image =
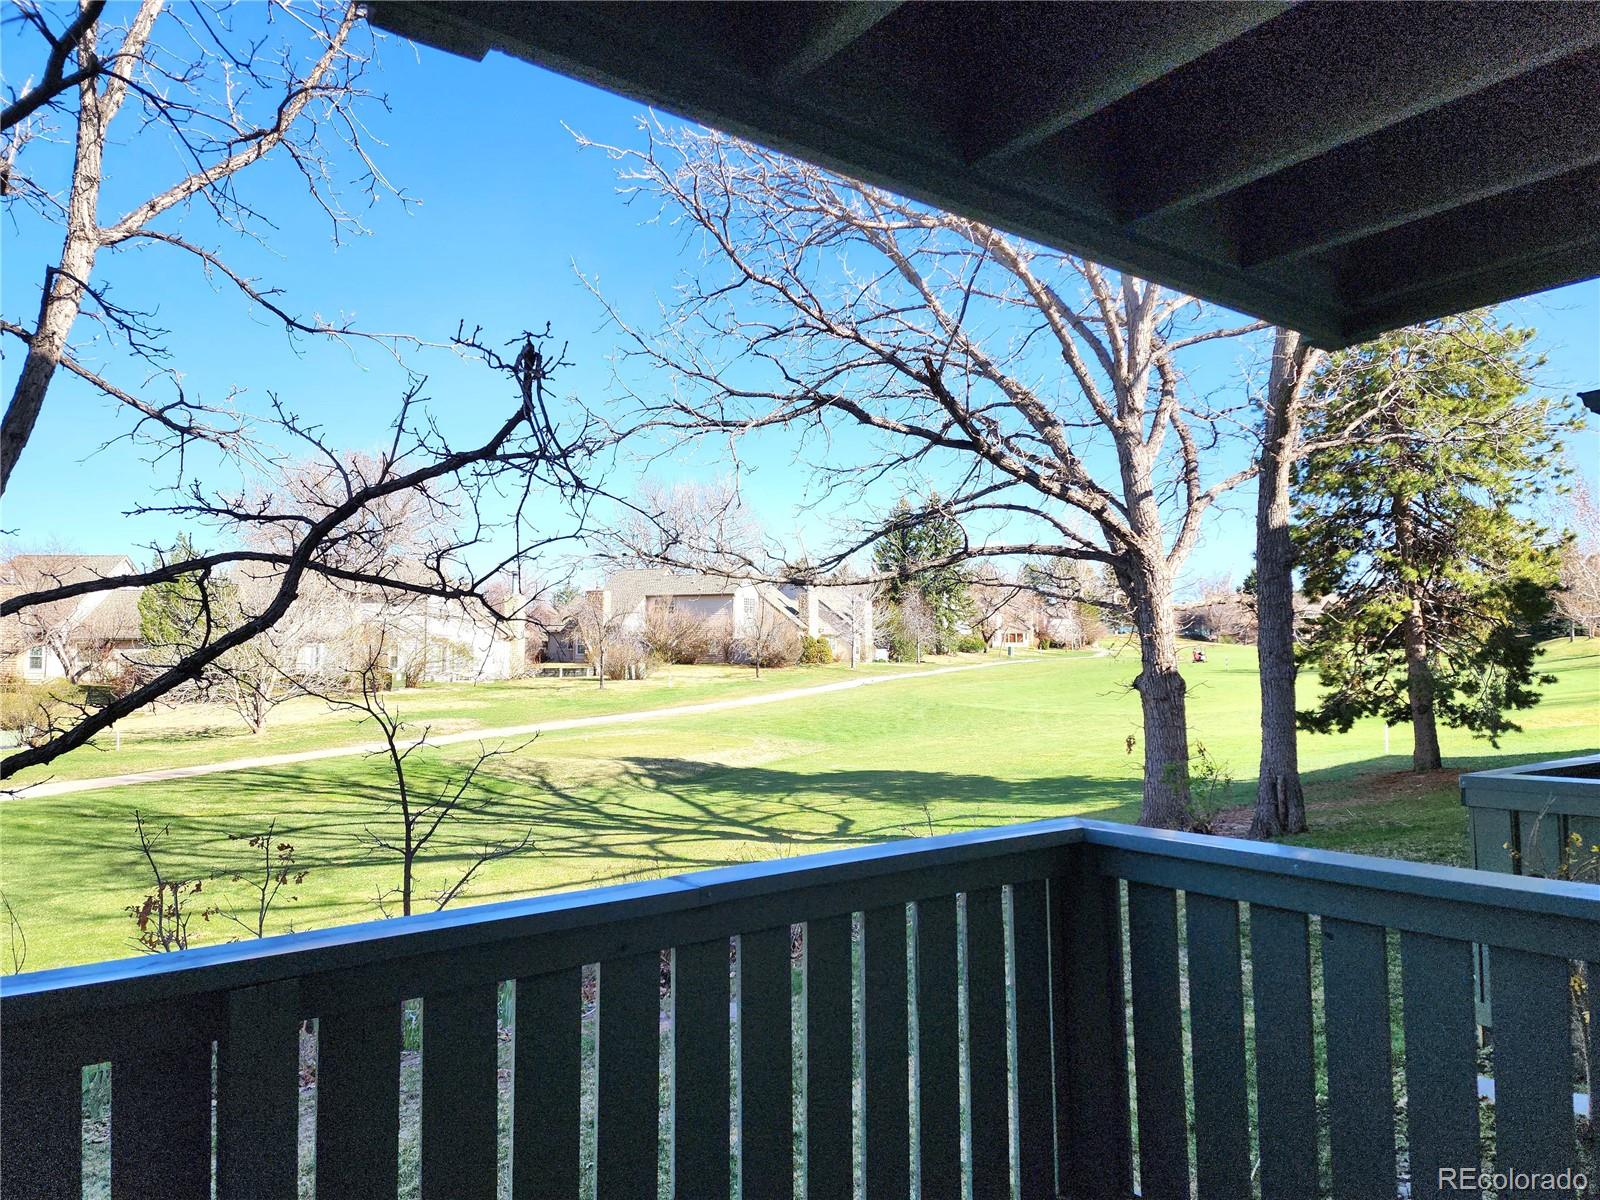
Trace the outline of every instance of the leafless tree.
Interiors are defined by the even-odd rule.
[[[619,163],[625,193],[662,205],[664,217],[704,239],[709,265],[685,286],[664,330],[646,332],[613,311],[641,362],[673,372],[672,385],[634,391],[659,428],[683,436],[736,436],[785,425],[828,439],[841,424],[867,430],[874,453],[852,458],[843,440],[800,449],[824,485],[856,495],[886,474],[931,473],[943,496],[938,517],[956,519],[969,531],[964,548],[923,570],[974,557],[1028,556],[1079,559],[1109,565],[1132,604],[1142,659],[1136,687],[1145,713],[1144,822],[1169,827],[1185,821],[1189,754],[1184,687],[1174,648],[1173,581],[1199,537],[1202,519],[1221,495],[1253,474],[1254,466],[1218,473],[1211,448],[1236,429],[1245,401],[1226,406],[1192,394],[1181,366],[1189,347],[1257,330],[1260,326],[1221,327],[1201,315],[1197,301],[1069,256],[1039,249],[974,221],[941,213],[712,132],[671,132],[649,122],[643,148],[606,147]],[[879,521],[814,564],[825,572],[884,534]]]
[[[293,901],[299,898],[294,892],[285,893],[285,888],[296,888],[307,878],[309,871],[297,864],[295,845],[278,834],[276,818],[271,818],[263,830],[249,834],[229,834],[227,840],[243,844],[250,857],[250,863],[235,870],[228,876],[235,882],[247,886],[252,894],[251,907],[243,914],[223,907],[220,914],[255,938],[265,938],[267,922],[274,906],[281,900]]]
[[[752,611],[748,613],[739,635],[735,653],[753,666],[755,677],[759,679],[762,668],[791,666],[798,660],[800,649],[799,632],[758,589],[756,595],[751,598]]]
[[[233,548],[162,561],[147,570],[29,591],[0,602],[0,615],[21,614],[100,591],[188,579],[209,580],[223,570],[248,570],[273,582],[257,608],[235,625],[206,610],[185,652],[152,667],[147,679],[99,708],[80,714],[4,760],[4,774],[48,762],[87,742],[128,714],[204,678],[224,656],[278,625],[313,579],[407,595],[439,597],[472,606],[492,620],[510,620],[518,614],[494,610],[482,593],[510,565],[574,538],[599,490],[582,473],[600,444],[611,435],[580,414],[564,426],[553,414],[545,391],[551,375],[565,363],[559,352],[547,353],[548,332],[517,336],[509,358],[474,332],[458,334],[457,345],[510,384],[511,400],[487,431],[466,446],[450,443],[427,412],[420,379],[404,395],[383,453],[356,462],[331,446],[318,427],[306,423],[280,402],[274,405],[279,433],[328,465],[327,481],[316,504],[308,508],[303,494],[252,479],[235,489],[204,489],[197,481],[163,502],[139,505],[135,512],[157,512],[212,529]],[[438,538],[407,565],[367,555],[394,497],[408,494],[441,515]],[[553,530],[535,524],[529,514],[536,496],[567,502],[573,524]]]
[[[7,931],[7,959],[9,966],[7,973],[14,974],[21,973],[26,963],[28,952],[27,938],[24,925],[9,898],[0,892],[0,908],[5,912]]]
[[[0,328],[27,347],[0,430],[0,493],[9,483],[60,368],[86,382],[134,417],[128,436],[148,441],[158,458],[199,440],[232,452],[240,447],[247,430],[230,406],[191,399],[169,364],[154,309],[111,297],[100,270],[105,252],[155,246],[187,256],[199,276],[236,290],[290,334],[373,340],[393,348],[399,339],[336,320],[298,316],[275,287],[231,267],[213,238],[264,238],[274,224],[241,187],[241,174],[270,156],[291,164],[337,240],[361,229],[357,218],[343,204],[334,181],[357,176],[367,197],[393,190],[370,154],[362,115],[371,101],[363,82],[371,56],[371,36],[356,3],[321,2],[228,7],[146,0],[130,5],[83,4],[59,30],[38,0],[19,0],[18,19],[39,36],[44,68],[20,94],[11,86],[0,149],[5,203],[24,205],[63,230],[61,255],[43,271],[38,309],[32,320],[0,318]],[[172,398],[156,401],[116,382],[73,350],[80,315],[148,364],[172,391]],[[128,204],[111,220],[102,218],[105,179],[132,177],[123,160],[147,170],[164,159],[173,162],[167,183]],[[33,152],[56,115],[65,119],[73,145],[64,180],[55,176],[61,156]],[[179,231],[167,214],[188,216]]]
[[[361,714],[377,728],[384,746],[374,754],[386,760],[394,785],[380,799],[390,819],[364,827],[361,840],[375,856],[397,858],[401,874],[397,887],[378,893],[377,904],[387,914],[391,903],[398,902],[400,915],[410,915],[425,898],[437,912],[456,899],[484,866],[520,853],[534,844],[531,824],[519,836],[476,844],[464,851],[456,844],[450,856],[453,862],[465,861],[465,868],[453,866],[454,878],[426,896],[418,889],[417,872],[430,847],[448,825],[485,814],[491,801],[479,778],[487,764],[531,745],[480,747],[477,757],[463,769],[431,787],[421,787],[412,771],[414,757],[426,749],[429,728],[414,729],[387,697],[387,650],[379,637],[355,667],[350,691],[318,693],[331,708]]]
[[[273,711],[284,702],[330,684],[330,676],[340,676],[344,665],[333,651],[359,634],[360,619],[352,598],[321,579],[312,581],[280,620],[219,658],[208,674],[209,692],[219,694],[255,735],[262,734]],[[230,595],[237,607],[233,625],[250,619],[270,603],[276,592],[276,579],[250,575],[242,579]]]
[[[938,633],[937,624],[930,606],[921,594],[913,590],[908,592],[895,607],[890,619],[904,638],[912,643],[914,650],[914,662],[921,663],[924,651],[933,646]]]
[[[984,640],[986,653],[1000,632],[1009,609],[1016,605],[1024,589],[1017,581],[1006,579],[993,563],[983,563],[975,571],[968,588],[972,615],[971,628]]]
[[[696,662],[707,653],[709,639],[706,621],[694,613],[667,603],[647,605],[641,636],[644,649],[661,661],[666,667],[668,686],[672,683],[671,667],[675,664]]]
[[[170,835],[170,826],[163,826],[158,830],[150,828],[139,811],[134,811],[134,822],[141,855],[151,875],[151,889],[139,904],[129,906],[124,910],[137,927],[132,944],[146,953],[164,953],[187,949],[190,942],[190,927],[196,914],[206,923],[220,910],[198,899],[204,890],[204,877],[177,875],[163,868],[157,851]]]
[[[1585,636],[1593,637],[1600,633],[1600,509],[1587,483],[1580,477],[1565,497],[1563,509],[1558,518],[1570,533],[1571,539],[1563,548],[1561,566],[1561,590],[1557,596],[1557,608],[1569,621],[1572,629],[1583,629]]]
[[[283,215],[247,190],[264,159],[300,175],[302,194],[337,242],[362,229],[349,193],[408,201],[373,158],[365,117],[384,102],[366,90],[373,38],[357,3],[317,0],[236,6],[84,3],[69,21],[32,0],[19,0],[20,24],[39,36],[40,68],[25,88],[9,92],[0,144],[1,194],[9,214],[59,228],[62,252],[44,264],[37,314],[0,321],[0,329],[26,348],[4,419],[0,490],[8,483],[54,383],[66,373],[98,390],[125,421],[120,435],[93,432],[95,443],[129,438],[149,460],[177,463],[176,479],[131,509],[214,529],[216,552],[161,558],[148,570],[65,586],[27,588],[0,603],[0,615],[22,615],[107,589],[215,578],[246,569],[275,578],[276,588],[258,611],[235,626],[204,612],[191,651],[152,665],[139,685],[110,705],[60,721],[0,767],[6,778],[77,748],[138,707],[196,685],[220,659],[284,619],[308,576],[460,600],[495,620],[514,617],[487,597],[488,583],[540,548],[568,538],[534,519],[543,497],[564,496],[579,523],[594,497],[581,463],[601,434],[584,418],[558,423],[544,389],[562,357],[541,333],[518,336],[506,347],[461,328],[451,347],[512,382],[508,405],[473,419],[494,422],[463,438],[447,438],[433,418],[412,358],[428,345],[410,336],[360,328],[345,317],[303,316],[275,286],[230,264],[231,247],[256,242],[287,256]],[[381,449],[357,455],[339,447],[287,397],[242,409],[242,380],[223,398],[190,394],[167,354],[167,338],[137,290],[157,272],[113,278],[112,253],[138,248],[192,266],[196,278],[231,292],[284,329],[291,346],[321,338],[393,355],[410,376]],[[403,578],[393,558],[370,552],[400,528],[428,531]],[[147,377],[135,387],[86,357],[95,340]],[[185,465],[197,444],[206,448],[207,479],[238,478],[235,489],[206,487]],[[166,180],[131,199],[101,188],[111,177]],[[71,153],[41,152],[55,120],[66,126]]]
[[[599,687],[603,689],[609,669],[615,666],[619,653],[626,649],[630,640],[625,630],[622,615],[611,613],[608,600],[602,591],[594,591],[586,595],[576,606],[576,627],[587,659],[594,667]]]
[[[751,566],[767,568],[775,564],[760,525],[745,505],[734,478],[724,478],[710,482],[683,481],[667,486],[652,480],[644,480],[618,528],[610,531],[601,544],[602,554],[619,565],[694,564],[695,569],[710,573],[725,572],[731,577],[749,576]]]

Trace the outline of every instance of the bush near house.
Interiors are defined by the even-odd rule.
[[[605,656],[605,676],[608,680],[645,679],[661,659],[651,655],[641,643],[632,639],[619,639],[615,645],[608,647]]]
[[[915,637],[896,627],[889,635],[888,640],[889,659],[895,662],[915,662],[918,657],[918,645]]]
[[[984,639],[979,634],[968,634],[959,639],[955,648],[959,653],[986,653],[988,646]]]
[[[801,640],[799,663],[806,665],[826,665],[836,661],[832,647],[826,638],[805,636]]]
[[[735,654],[735,659],[764,669],[795,666],[801,659],[802,646],[800,637],[786,630],[776,630],[766,636],[739,640],[739,648]],[[832,661],[831,654],[827,661]]]
[[[30,682],[9,674],[0,679],[0,730],[14,737],[18,745],[33,745],[53,724],[56,716],[65,714],[85,702],[84,688],[63,680]]]

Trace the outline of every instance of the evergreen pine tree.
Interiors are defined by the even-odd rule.
[[[1529,376],[1543,363],[1526,349],[1534,331],[1500,324],[1481,311],[1402,330],[1333,356],[1313,384],[1321,403],[1311,405],[1311,422],[1343,406],[1327,402],[1341,389],[1384,399],[1366,436],[1310,455],[1298,469],[1296,546],[1308,596],[1326,601],[1300,654],[1318,670],[1324,692],[1315,707],[1298,715],[1304,729],[1345,731],[1361,716],[1414,726],[1413,770],[1439,769],[1438,722],[1491,738],[1516,727],[1505,714],[1534,705],[1540,697],[1533,630],[1551,611],[1557,568],[1556,540],[1518,510],[1561,476],[1555,438],[1563,425],[1551,399],[1530,394]]]
[[[879,571],[894,574],[884,585],[884,595],[891,605],[898,607],[913,593],[926,603],[933,626],[933,645],[938,653],[948,652],[958,640],[960,624],[969,616],[968,573],[960,564],[928,568],[921,565],[958,554],[966,545],[966,535],[958,520],[942,511],[940,496],[933,491],[918,510],[903,497],[894,508],[889,532],[876,543],[873,562]]]

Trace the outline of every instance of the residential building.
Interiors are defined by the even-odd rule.
[[[18,615],[0,618],[0,672],[34,683],[62,679],[78,682],[95,681],[121,673],[127,654],[141,646],[138,588],[119,588],[92,592],[36,606]],[[135,565],[123,555],[19,554],[0,566],[0,594],[9,597],[133,573]]]
[[[514,618],[499,620],[476,602],[372,585],[353,586],[317,579],[303,584],[296,607],[315,611],[298,648],[298,665],[313,672],[328,668],[349,645],[362,638],[381,634],[388,668],[404,682],[473,682],[514,678],[523,672],[526,662],[526,621]],[[437,579],[415,567],[403,567],[389,573],[399,579],[421,583]],[[515,614],[521,601],[513,595],[506,599],[504,611]]]
[[[590,594],[590,604],[597,604],[604,620],[615,621],[621,634],[634,640],[642,636],[652,613],[663,610],[688,614],[710,628],[724,630],[721,641],[736,646],[759,635],[774,624],[794,635],[825,638],[837,658],[851,662],[870,657],[873,643],[872,587],[859,584],[776,584],[713,573],[683,572],[661,569],[630,569],[613,573],[602,588]],[[571,618],[549,636],[544,656],[552,661],[582,661],[588,653],[576,628],[581,623]]]

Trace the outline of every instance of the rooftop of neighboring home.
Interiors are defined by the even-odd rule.
[[[709,596],[729,594],[752,582],[722,574],[678,571],[662,568],[640,568],[617,571],[606,579],[605,587],[611,594],[613,612],[626,612],[634,609],[650,596]]]
[[[128,573],[135,568],[126,555],[106,554],[71,554],[23,553],[12,555],[0,565],[0,578],[5,586],[33,590],[40,587],[65,585]]]
[[[133,563],[124,555],[54,554],[17,554],[0,563],[0,597],[8,598],[28,593],[118,576],[135,570]],[[119,641],[136,641],[140,638],[139,588],[130,587],[86,593],[46,605],[43,616],[53,621],[67,622],[82,636]],[[20,617],[0,619],[0,650],[15,651],[39,640],[25,629]]]
[[[850,613],[860,601],[870,602],[873,589],[870,584],[827,584],[773,583],[748,579],[717,572],[695,572],[658,568],[638,568],[614,572],[605,583],[611,595],[612,612],[623,613],[633,611],[651,597],[697,597],[729,595],[742,588],[751,587],[773,608],[802,626],[806,624],[803,597],[808,588],[816,594],[823,622],[842,632],[855,622]]]

